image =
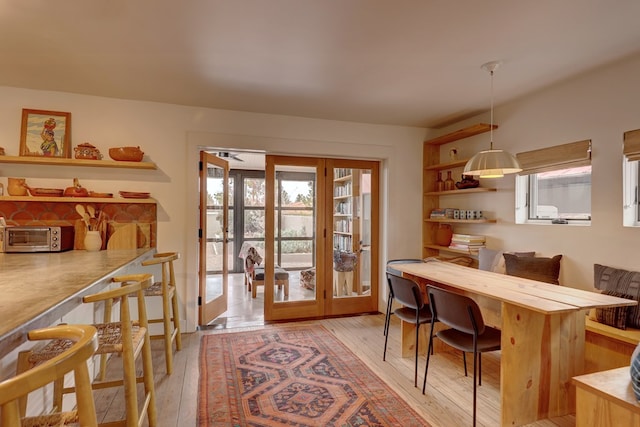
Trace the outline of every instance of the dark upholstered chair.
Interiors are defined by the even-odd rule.
[[[424,304],[420,288],[418,284],[412,280],[389,273],[387,273],[389,284],[394,297],[402,306],[394,311],[394,314],[400,319],[416,326],[415,343],[415,357],[414,380],[414,386],[417,386],[418,346],[419,348],[419,329],[421,324],[432,322],[432,315],[428,306]],[[383,357],[383,361],[386,360],[386,353],[388,338],[388,330],[385,339]],[[430,343],[429,348],[432,348]]]
[[[415,263],[419,263],[424,261],[421,259],[395,259],[387,261],[387,266],[386,270],[387,272],[398,276],[402,275],[400,271],[393,269],[392,264]],[[383,333],[386,336],[388,332],[391,310],[394,298],[391,290],[391,286],[392,285],[388,284],[389,291],[388,292],[387,305],[385,317],[385,323]]]
[[[433,323],[438,321],[452,328],[439,331],[435,335],[443,342],[463,352],[465,371],[467,377],[466,352],[473,353],[474,370],[473,407],[473,425],[476,426],[476,384],[481,385],[481,360],[480,356],[481,352],[495,351],[501,349],[501,334],[499,330],[485,325],[479,306],[474,300],[466,296],[432,286],[427,286],[427,293],[433,318],[427,355],[423,387],[423,395],[426,388],[426,381],[434,333]]]

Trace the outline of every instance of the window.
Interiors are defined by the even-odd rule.
[[[591,186],[590,141],[586,140],[518,154],[518,159],[523,167],[523,170],[516,180],[516,223],[578,224],[582,225],[591,223]]]
[[[638,194],[640,186],[640,174],[639,170],[640,150],[640,130],[629,131],[624,133],[624,141],[623,152],[624,156],[623,163],[623,225],[629,227],[640,227],[640,203],[638,203]]]

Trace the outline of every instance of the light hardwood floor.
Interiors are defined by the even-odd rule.
[[[437,353],[431,360],[426,395],[422,395],[421,388],[413,388],[413,358],[399,358],[400,346],[400,326],[397,320],[392,321],[386,362],[382,361],[384,339],[383,332],[384,314],[302,322],[323,325],[345,344],[381,378],[433,426],[460,426],[471,425],[472,385],[471,377],[464,377],[461,354],[457,352]],[[234,327],[220,327],[183,335],[183,350],[174,354],[174,373],[170,376],[165,375],[163,353],[161,342],[155,340],[152,345],[159,425],[163,427],[196,426],[197,412],[200,340],[204,334],[229,333],[273,326],[254,325],[243,327],[239,321]],[[482,385],[478,390],[478,426],[498,426],[500,422],[499,397],[499,352],[483,354],[483,368]],[[100,419],[107,420],[122,416],[121,397],[111,392],[101,392],[96,396]],[[559,419],[547,420],[533,424],[535,426],[575,426],[575,417],[567,416]],[[118,359],[109,362],[109,374],[117,374]],[[421,356],[419,364],[419,383],[421,387],[425,358]]]

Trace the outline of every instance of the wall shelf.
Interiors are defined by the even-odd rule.
[[[439,251],[444,251],[454,253],[475,256],[473,255],[477,255],[477,251],[475,251],[456,249],[450,248],[446,246],[443,246],[431,244],[427,244],[426,243],[425,248],[431,249]]]
[[[22,164],[45,165],[68,166],[98,167],[113,168],[119,168],[142,169],[153,170],[157,169],[156,163],[150,162],[136,162],[122,161],[100,160],[75,159],[65,158],[40,157],[18,156],[0,156],[0,163]]]
[[[152,198],[147,198],[143,199],[139,198],[103,198],[81,197],[46,197],[24,196],[0,196],[0,201],[29,202],[37,202],[76,203],[113,203],[136,204],[144,203],[145,204],[152,203],[154,204],[158,202]]]
[[[498,221],[495,219],[459,219],[445,218],[441,219],[431,218],[425,218],[424,221],[430,223],[461,223],[472,224],[491,223],[495,223]]]
[[[473,125],[433,139],[425,141],[425,144],[432,145],[441,145],[445,144],[469,137],[484,133],[491,130],[491,125],[484,123],[478,123],[480,124]],[[498,128],[497,124],[492,126],[494,130]]]
[[[458,195],[464,195],[472,193],[494,192],[498,190],[496,188],[478,187],[475,188],[464,189],[460,189],[438,192],[429,192],[423,193],[427,196],[437,196]]]

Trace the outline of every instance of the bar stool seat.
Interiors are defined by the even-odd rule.
[[[90,303],[104,301],[108,303],[116,299],[120,302],[120,321],[93,325],[97,331],[98,345],[95,354],[100,355],[115,353],[121,356],[123,367],[123,378],[114,380],[93,382],[92,386],[93,390],[122,386],[125,392],[125,419],[120,422],[128,427],[141,426],[145,418],[142,414],[146,412],[149,427],[156,427],[157,421],[153,373],[144,290],[153,284],[152,274],[136,274],[124,276],[114,277],[112,281],[122,283],[121,287],[84,297],[83,302]],[[43,349],[19,353],[18,368],[20,372],[57,355],[69,344],[58,340],[51,343]],[[62,395],[75,391],[75,387],[64,388],[62,379],[54,382],[54,407],[62,408]],[[132,322],[128,301],[131,294],[137,296],[138,320]],[[144,402],[139,412],[136,382],[144,382]],[[143,376],[137,377],[135,362],[138,357],[142,358]],[[26,399],[20,409],[24,411]]]
[[[177,295],[174,266],[173,262],[181,257],[178,252],[174,252],[156,253],[153,258],[142,262],[141,266],[161,265],[161,281],[155,283],[144,291],[145,297],[162,297],[162,318],[149,318],[147,323],[162,323],[163,327],[163,333],[150,335],[151,339],[164,339],[165,354],[166,374],[172,374],[173,358],[172,345],[175,340],[176,351],[180,351],[182,347],[179,310]]]
[[[1,424],[8,427],[29,426],[54,426],[72,425],[93,426],[97,425],[95,406],[91,388],[91,382],[87,365],[87,360],[91,358],[98,346],[96,329],[88,325],[60,325],[58,326],[30,331],[28,335],[29,340],[39,340],[52,339],[58,342],[64,342],[64,349],[59,351],[55,357],[43,361],[33,368],[17,375],[0,383],[0,405],[2,416]],[[62,380],[65,374],[73,370],[76,389],[77,410],[53,413],[34,417],[23,417],[21,405],[29,392],[39,389],[54,381]]]

